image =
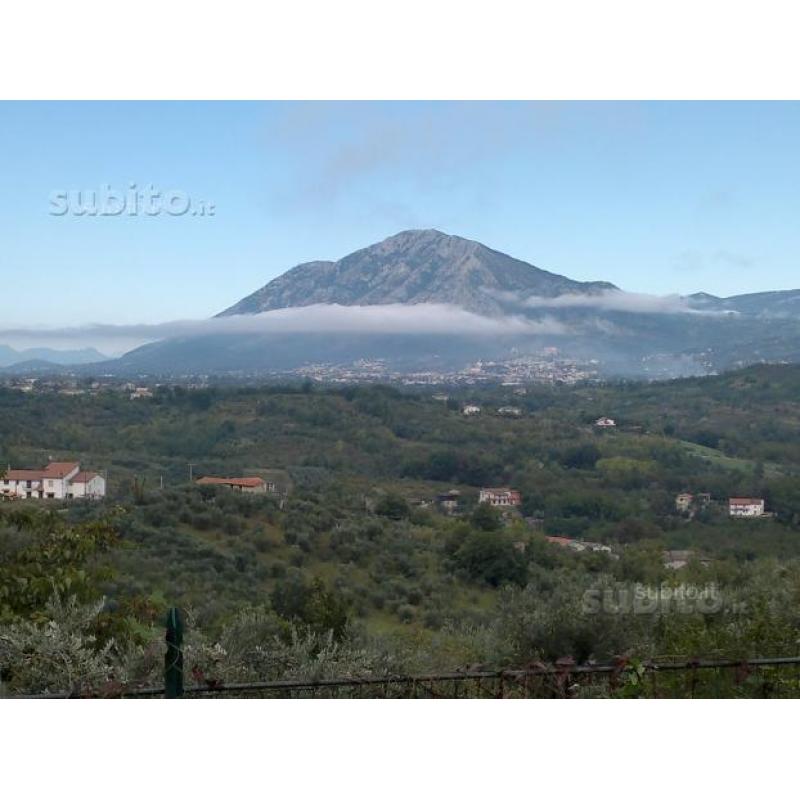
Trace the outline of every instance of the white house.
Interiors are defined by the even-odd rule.
[[[46,467],[37,470],[27,469],[8,469],[0,478],[0,495],[9,498],[59,499],[86,498],[95,499],[105,496],[105,479],[96,473],[81,471],[79,462],[50,462]]]
[[[761,498],[734,497],[729,499],[729,515],[732,517],[760,517],[765,515],[765,501]]]
[[[497,414],[501,416],[514,417],[518,417],[522,415],[522,411],[520,408],[513,406],[504,406],[497,409]]]
[[[500,507],[517,506],[521,505],[521,495],[519,491],[509,488],[503,487],[501,488],[484,488],[480,490],[479,499],[479,503],[487,503],[495,507]]]
[[[606,417],[601,417],[595,421],[595,426],[601,428],[612,428],[616,427],[616,422],[614,419]]]
[[[465,405],[462,411],[463,414],[467,416],[480,414],[481,410],[480,406],[474,405]]]

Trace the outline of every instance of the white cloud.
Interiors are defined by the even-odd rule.
[[[509,292],[491,292],[497,299],[526,308],[537,309],[552,309],[587,308],[603,311],[618,311],[636,313],[657,313],[661,314],[702,313],[689,305],[688,299],[679,295],[668,295],[664,296],[627,292],[616,289],[608,289],[595,294],[566,294],[555,297],[528,296],[524,298]]]
[[[518,315],[495,318],[486,317],[449,304],[394,304],[363,306],[345,306],[334,304],[320,304],[275,310],[253,315],[240,315],[198,320],[182,320],[153,324],[100,324],[55,328],[36,327],[0,329],[0,342],[25,345],[40,344],[63,347],[89,344],[117,353],[145,343],[170,338],[195,337],[216,334],[320,333],[343,334],[419,334],[436,335],[451,334],[487,337],[510,335],[557,335],[569,332],[564,325],[553,319],[530,320]]]

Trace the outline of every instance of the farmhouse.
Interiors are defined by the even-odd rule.
[[[729,499],[729,515],[732,517],[758,517],[765,516],[765,502],[763,498],[740,497],[734,497]]]
[[[79,498],[98,499],[106,495],[106,483],[103,477],[94,472],[82,471],[78,462],[51,462],[43,469],[8,469],[0,478],[0,496],[11,499],[23,498],[38,499],[68,499]]]
[[[479,499],[479,503],[487,503],[495,507],[512,507],[521,505],[521,495],[519,491],[509,488],[504,487],[500,488],[484,488],[480,490]]]
[[[268,484],[261,477],[222,477],[206,476],[198,479],[195,484],[202,485],[211,485],[227,487],[233,491],[250,494],[263,494],[269,491],[275,491],[275,483]]]

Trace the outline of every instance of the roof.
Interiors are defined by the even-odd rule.
[[[72,483],[87,483],[94,479],[94,478],[99,477],[97,473],[88,471],[82,471],[77,474],[71,480]]]
[[[27,480],[61,479],[81,466],[76,462],[50,462],[44,469],[8,469],[3,477],[7,480]]]
[[[763,498],[741,497],[733,497],[728,500],[731,505],[758,505],[764,503]]]
[[[207,476],[201,478],[196,481],[197,484],[208,485],[218,485],[237,486],[247,488],[255,488],[265,484],[264,479],[257,477],[247,477],[227,478]]]
[[[562,546],[568,546],[574,541],[571,539],[566,537],[554,536],[546,536],[547,541],[552,544],[556,544]]]
[[[79,462],[50,462],[42,471],[45,478],[62,478],[80,467]]]
[[[43,477],[43,470],[21,469],[8,469],[0,478],[7,480],[41,480]]]

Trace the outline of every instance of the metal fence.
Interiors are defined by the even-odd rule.
[[[36,697],[56,699],[79,698],[147,698],[170,697],[197,698],[227,697],[246,698],[315,698],[460,699],[589,698],[593,697],[626,698],[663,698],[800,697],[800,657],[787,657],[740,660],[630,661],[621,659],[612,663],[580,665],[568,664],[540,664],[523,669],[473,671],[469,670],[417,675],[392,675],[319,679],[263,681],[225,684],[211,680],[182,687],[177,694],[171,691],[168,678],[163,686],[135,687],[114,685]]]
[[[370,698],[405,699],[427,698],[448,699],[601,698],[800,698],[800,656],[749,659],[745,660],[721,659],[647,660],[620,658],[608,663],[575,664],[569,657],[550,664],[537,662],[520,669],[486,670],[468,670],[416,675],[347,676],[330,678],[262,681],[226,684],[215,680],[203,680],[185,686],[182,649],[183,619],[179,610],[171,609],[167,618],[166,648],[163,685],[146,687],[109,684],[103,687],[77,688],[69,692],[35,696],[52,699],[85,698],[202,698],[225,697],[248,698]]]

